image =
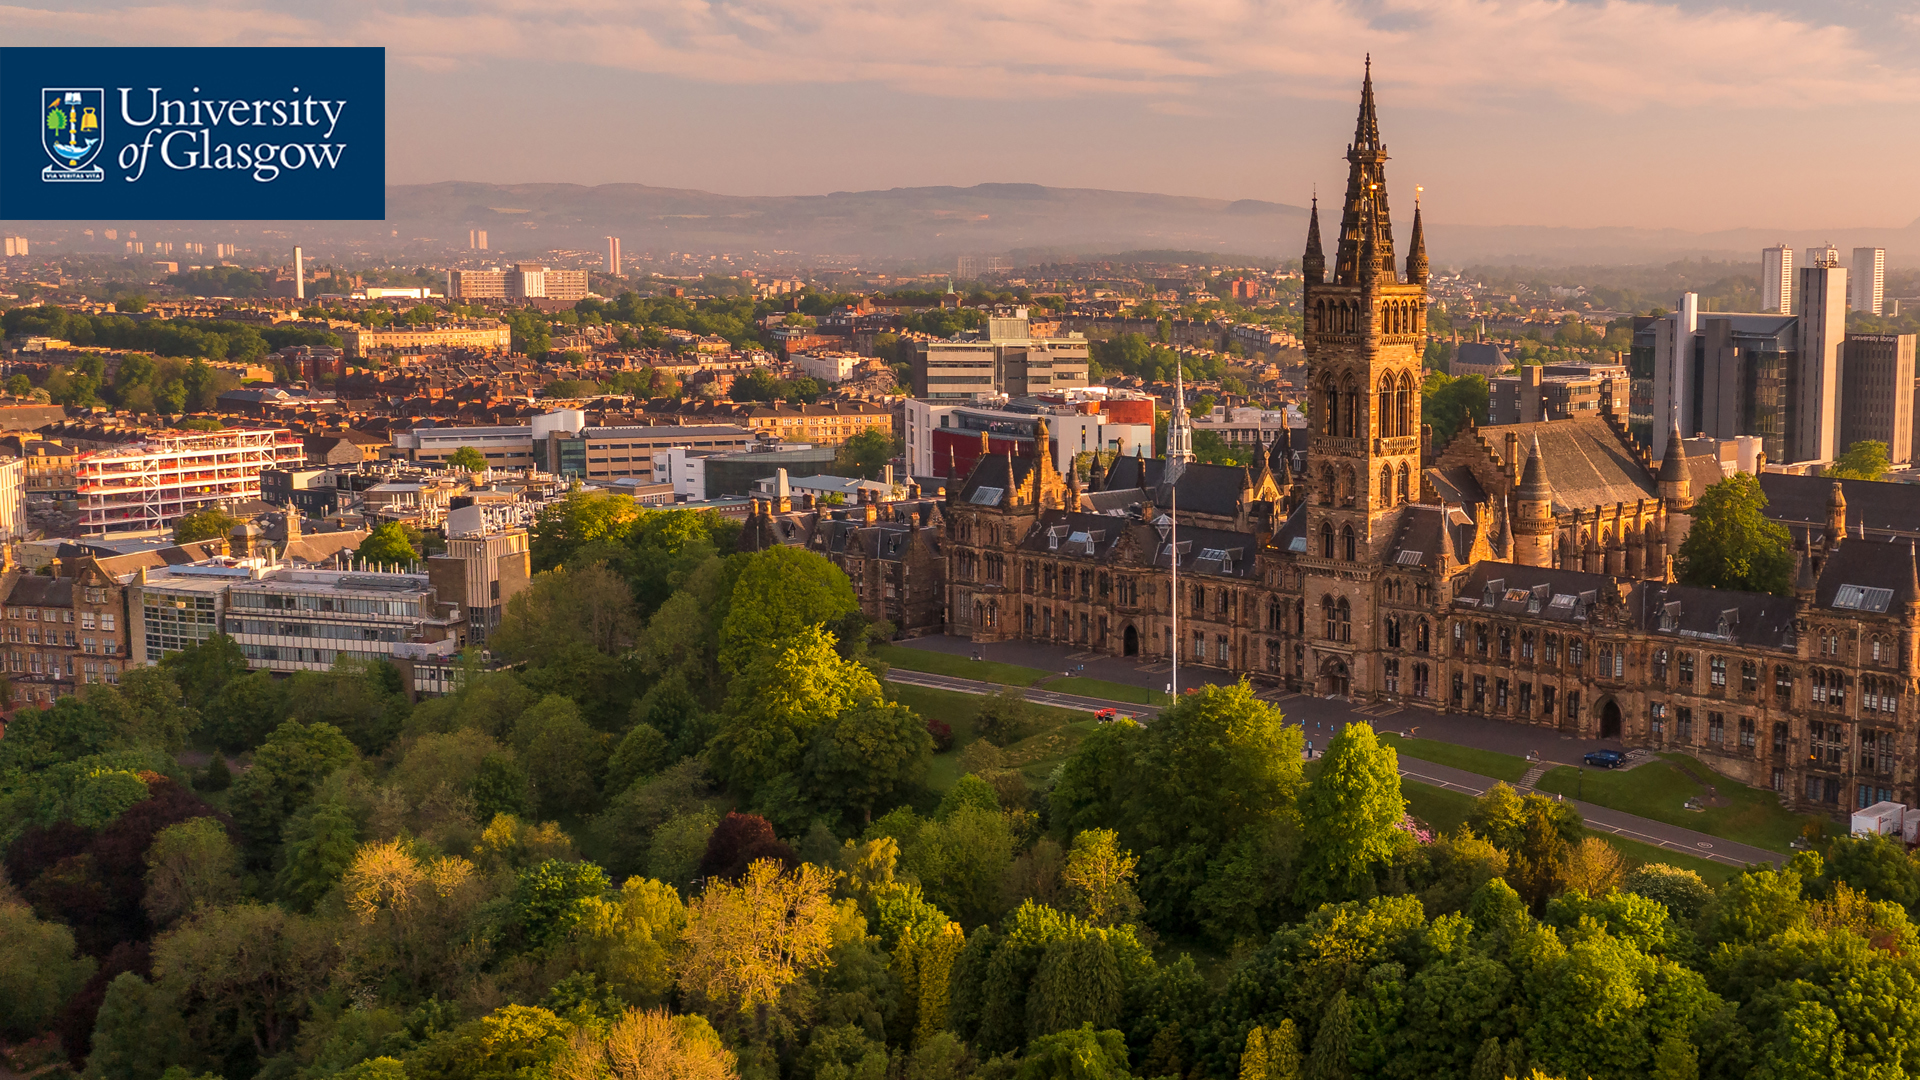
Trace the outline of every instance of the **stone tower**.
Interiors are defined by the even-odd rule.
[[[1536,433],[1515,499],[1515,552],[1510,560],[1518,564],[1539,567],[1553,566],[1553,553],[1557,523],[1551,507],[1552,492],[1538,438]]]
[[[1359,552],[1384,542],[1382,517],[1419,493],[1421,352],[1425,333],[1427,260],[1417,214],[1404,280],[1396,271],[1384,165],[1388,155],[1379,133],[1369,62],[1354,140],[1347,153],[1350,170],[1331,279],[1326,281],[1316,202],[1310,221],[1304,269],[1305,349],[1309,363],[1312,412],[1308,451],[1314,508],[1308,524],[1312,554],[1324,554],[1318,539],[1326,525],[1337,538],[1354,529]],[[1344,542],[1336,544],[1336,556],[1344,555]]]

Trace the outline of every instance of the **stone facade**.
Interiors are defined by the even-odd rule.
[[[1428,265],[1417,208],[1403,273],[1393,259],[1381,144],[1369,79],[1364,91],[1331,276],[1314,207],[1303,265],[1311,417],[1304,448],[1283,433],[1252,468],[1125,457],[1081,480],[1060,475],[1043,449],[1022,457],[984,452],[965,480],[950,480],[942,513],[948,631],[981,640],[1029,640],[1215,669],[1306,692],[1488,716],[1564,734],[1684,752],[1804,807],[1835,812],[1882,799],[1916,802],[1915,666],[1920,643],[1920,572],[1911,540],[1886,525],[1854,537],[1839,484],[1812,478],[1768,476],[1769,493],[1805,518],[1806,485],[1831,486],[1826,522],[1793,522],[1799,579],[1792,598],[1677,586],[1671,574],[1697,496],[1722,476],[1717,462],[1687,456],[1677,435],[1656,464],[1612,416],[1466,430],[1443,448],[1428,446],[1419,411]],[[1876,492],[1878,521],[1920,521],[1920,494]]]

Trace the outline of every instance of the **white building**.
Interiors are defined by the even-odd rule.
[[[840,383],[851,377],[860,366],[868,362],[869,358],[855,354],[803,353],[794,354],[792,359],[797,369],[803,374],[825,383]]]
[[[229,586],[225,613],[226,631],[238,643],[252,668],[285,672],[330,670],[342,655],[364,659],[387,659],[410,652],[452,657],[464,629],[464,612],[455,605],[441,603],[426,574],[398,574],[324,570],[273,570]],[[399,650],[403,644],[422,648]]]
[[[1821,261],[1802,267],[1798,275],[1800,381],[1792,390],[1798,397],[1798,421],[1790,435],[1793,461],[1827,461],[1837,457],[1840,424],[1841,352],[1846,332],[1848,270],[1838,265],[1838,251],[1829,247],[1822,252]]]
[[[1794,313],[1793,280],[1794,259],[1792,249],[1784,243],[1776,247],[1762,250],[1762,294],[1761,311],[1790,315]]]
[[[1883,314],[1885,286],[1886,252],[1884,248],[1858,247],[1853,249],[1849,275],[1850,292],[1849,305],[1852,310],[1877,316]]]

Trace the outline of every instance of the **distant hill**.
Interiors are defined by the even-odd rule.
[[[449,246],[464,247],[468,229],[488,229],[492,250],[508,253],[570,248],[598,251],[607,235],[619,235],[627,252],[789,252],[876,261],[906,259],[939,265],[959,254],[1023,253],[1038,261],[1069,254],[1171,251],[1297,259],[1304,242],[1307,210],[1283,203],[1018,184],[900,188],[808,196],[736,196],[635,184],[495,184],[453,182],[389,186],[386,223],[310,222],[117,223],[159,237],[207,227],[245,235],[267,228],[303,238],[312,253],[349,250],[428,256]],[[1454,225],[1429,221],[1429,248],[1434,264],[1615,265],[1663,262],[1690,256],[1758,262],[1759,249],[1784,240],[1799,249],[1831,241],[1845,253],[1861,244],[1887,247],[1891,266],[1920,266],[1920,220],[1904,227],[1801,230],[1749,228],[1703,233],[1672,229]],[[1412,217],[1403,209],[1396,231],[1403,251]]]

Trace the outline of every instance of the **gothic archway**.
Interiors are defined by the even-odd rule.
[[[1616,701],[1610,698],[1600,708],[1600,718],[1599,737],[1603,739],[1617,739],[1621,738],[1622,722],[1621,711]]]
[[[1348,696],[1351,689],[1351,680],[1350,671],[1345,660],[1337,656],[1329,656],[1322,661],[1316,683],[1316,693],[1323,695]]]
[[[1125,627],[1123,638],[1123,655],[1128,656],[1137,656],[1139,652],[1139,635],[1137,629],[1130,624]]]

